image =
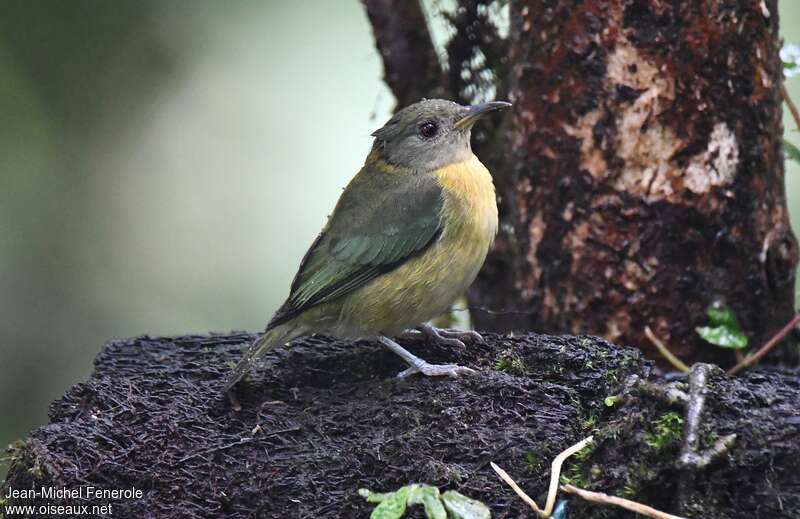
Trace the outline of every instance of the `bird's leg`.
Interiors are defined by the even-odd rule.
[[[461,348],[465,348],[465,342],[473,343],[474,342],[483,342],[482,336],[477,332],[469,330],[464,330],[437,328],[428,324],[419,325],[415,330],[408,330],[402,333],[400,337],[418,341],[420,337],[427,338],[440,344]]]
[[[420,373],[426,376],[447,376],[456,377],[460,375],[474,373],[475,371],[469,368],[460,366],[453,364],[446,364],[438,365],[429,363],[411,353],[394,341],[384,336],[379,336],[378,341],[403,359],[410,367],[398,374],[398,378],[404,378],[416,373]]]

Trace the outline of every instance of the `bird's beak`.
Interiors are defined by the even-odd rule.
[[[465,115],[454,124],[455,129],[467,129],[472,127],[478,119],[490,112],[511,107],[513,104],[503,101],[495,101],[474,105],[467,107]]]

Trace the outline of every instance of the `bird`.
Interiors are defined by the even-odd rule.
[[[497,200],[491,174],[471,150],[471,131],[475,123],[488,113],[511,107],[509,102],[495,101],[465,106],[449,100],[423,99],[396,112],[382,127],[371,134],[374,140],[363,167],[346,186],[327,222],[302,259],[286,300],[273,315],[264,332],[252,343],[224,382],[224,392],[229,393],[238,381],[247,374],[255,361],[274,347],[311,334],[323,334],[345,339],[373,339],[398,354],[409,367],[397,375],[402,378],[418,373],[428,376],[458,376],[475,372],[457,364],[430,364],[408,351],[391,338],[408,329],[447,344],[463,346],[462,339],[481,338],[476,332],[437,329],[425,323],[449,310],[476,278],[498,230]]]

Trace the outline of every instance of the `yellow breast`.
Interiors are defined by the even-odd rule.
[[[445,202],[443,210],[446,224],[444,234],[453,233],[455,238],[461,240],[478,241],[485,244],[487,250],[497,232],[498,226],[498,214],[495,190],[490,173],[474,154],[470,159],[441,168],[435,175],[444,190]]]

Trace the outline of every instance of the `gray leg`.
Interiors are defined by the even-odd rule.
[[[462,330],[437,328],[428,324],[424,324],[416,328],[427,337],[440,343],[452,345],[458,347],[465,347],[464,342],[483,342],[482,336],[477,332],[469,330]]]
[[[398,378],[403,378],[416,373],[420,373],[426,376],[447,376],[456,377],[460,375],[474,373],[475,371],[469,368],[451,364],[445,364],[441,365],[431,364],[414,355],[392,340],[384,336],[379,336],[378,341],[403,359],[409,366],[409,368],[398,374]]]

